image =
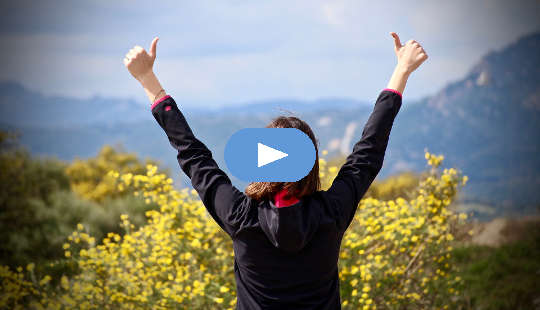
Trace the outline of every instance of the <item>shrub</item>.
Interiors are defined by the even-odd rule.
[[[12,266],[23,263],[36,258],[36,251],[47,256],[52,253],[43,253],[40,249],[45,251],[48,245],[48,236],[41,229],[41,220],[36,215],[35,205],[40,203],[49,204],[54,200],[53,192],[69,190],[69,181],[64,172],[65,163],[53,158],[44,158],[36,159],[32,158],[28,151],[17,144],[16,138],[12,133],[0,132],[0,250],[1,264],[6,264]],[[61,236],[65,238],[65,231]]]
[[[117,192],[114,178],[107,180],[106,173],[101,173],[99,166],[109,167],[103,161],[111,159],[110,166],[129,171],[140,165],[144,171],[144,167],[134,155],[115,151],[109,147],[104,147],[97,158],[91,158],[86,161],[79,160],[76,164],[69,165],[55,158],[35,158],[24,148],[18,144],[17,135],[10,132],[0,131],[0,215],[0,263],[14,268],[18,265],[34,262],[38,269],[49,261],[63,258],[62,246],[67,235],[75,228],[77,223],[83,222],[99,242],[107,232],[123,233],[118,223],[121,214],[129,214],[136,225],[142,225],[145,221],[144,212],[151,208],[155,208],[155,204],[146,204],[142,198],[133,196],[131,192]],[[101,179],[101,188],[108,188],[102,184],[111,184],[113,195],[108,196],[101,192],[100,203],[85,199],[71,190],[71,180],[65,170],[75,175],[83,171],[96,179]],[[83,182],[84,177],[76,180]]]
[[[113,170],[117,171],[123,174],[144,174],[146,165],[157,165],[157,162],[147,158],[143,161],[139,160],[136,154],[126,152],[121,148],[117,150],[113,146],[104,145],[95,157],[84,159],[76,158],[70,165],[66,167],[66,173],[69,178],[72,189],[82,197],[88,200],[98,202],[102,202],[108,198],[123,197],[132,193],[128,191],[117,191],[114,184],[114,180],[106,177],[108,171]],[[168,175],[169,171],[162,171]]]
[[[418,173],[410,171],[406,171],[388,177],[382,180],[378,178],[375,179],[364,196],[364,198],[374,198],[380,200],[389,200],[396,199],[400,197],[408,199],[413,198],[420,181],[421,177]],[[321,180],[323,188],[328,188],[336,175],[338,170],[338,167],[345,163],[346,157],[335,157],[327,162],[324,161],[325,166],[329,167],[326,171],[322,171],[321,176]],[[323,155],[328,152],[323,151]]]
[[[14,271],[4,267],[0,269],[2,281],[0,307],[61,308],[103,309],[176,308],[234,308],[236,300],[234,285],[232,242],[207,213],[199,198],[186,189],[178,191],[171,186],[172,180],[163,174],[156,174],[157,167],[149,165],[145,175],[120,174],[114,171],[109,174],[116,178],[118,190],[132,190],[134,195],[141,196],[149,203],[155,202],[160,209],[146,211],[147,223],[137,229],[126,214],[121,217],[121,226],[126,231],[123,237],[115,233],[109,233],[99,245],[82,224],[69,237],[64,247],[66,260],[74,265],[77,272],[57,279],[36,271],[32,264]],[[443,157],[426,153],[431,170],[424,176],[412,200],[398,199],[383,202],[372,198],[363,199],[353,222],[343,240],[340,264],[342,307],[351,309],[400,308],[430,308],[447,306],[453,302],[449,296],[456,296],[462,280],[451,276],[452,268],[448,263],[455,226],[463,219],[448,208],[466,178],[454,169],[438,169]],[[322,173],[330,174],[334,169],[321,160]]]
[[[454,213],[449,208],[457,193],[458,188],[468,180],[453,168],[440,171],[439,167],[444,157],[426,153],[426,158],[431,168],[424,176],[415,192],[414,198],[410,200],[399,197],[394,200],[382,201],[371,198],[363,199],[353,221],[344,238],[340,255],[340,270],[342,305],[346,309],[400,309],[404,308],[427,309],[449,306],[457,299],[462,280],[454,275],[453,265],[449,264],[456,227],[465,219],[467,215]]]

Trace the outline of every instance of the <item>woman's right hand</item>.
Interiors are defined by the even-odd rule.
[[[395,51],[398,61],[398,66],[409,74],[418,68],[428,57],[422,46],[415,40],[411,40],[407,41],[403,46],[401,43],[399,37],[394,31],[390,33],[394,39],[395,46],[394,47]]]
[[[155,75],[153,71],[153,67],[156,57],[156,49],[159,38],[155,37],[151,44],[150,51],[148,54],[141,46],[136,46],[129,51],[125,56],[124,63],[127,68],[132,75],[134,77],[141,83],[149,99],[152,104],[158,100],[160,94],[162,98],[166,93]]]
[[[154,62],[156,58],[156,49],[159,38],[157,37],[152,40],[149,54],[142,47],[137,45],[134,47],[125,55],[124,62],[125,65],[134,78],[142,82],[143,78],[152,72]]]

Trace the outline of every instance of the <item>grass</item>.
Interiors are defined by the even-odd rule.
[[[525,309],[540,309],[540,225],[531,222],[527,227],[527,232],[522,239],[496,248],[472,245],[455,248],[453,255],[454,263],[460,270],[458,275],[464,279],[465,285],[462,290],[462,302],[461,309],[510,309],[514,310]]]

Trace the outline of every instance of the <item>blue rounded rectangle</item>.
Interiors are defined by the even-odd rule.
[[[249,182],[294,182],[300,180],[310,172],[314,165],[316,156],[314,144],[306,134],[296,128],[246,128],[238,131],[229,138],[225,148],[225,162],[230,172],[239,179]]]

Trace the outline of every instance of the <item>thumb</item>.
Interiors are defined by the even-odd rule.
[[[150,55],[154,60],[156,57],[156,53],[157,43],[159,39],[158,37],[155,37],[152,42],[150,48]]]
[[[394,32],[390,32],[391,35],[394,39],[395,49],[398,50],[402,47],[402,45],[400,41],[399,36]]]

